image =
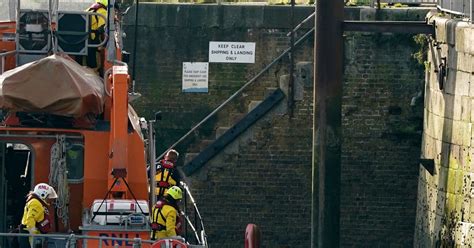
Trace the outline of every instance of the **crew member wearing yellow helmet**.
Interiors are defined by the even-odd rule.
[[[181,189],[177,186],[173,186],[168,189],[164,199],[158,201],[152,209],[151,220],[152,224],[151,225],[152,230],[151,235],[151,239],[153,240],[172,237],[177,235],[177,230],[180,229],[181,221],[180,223],[178,202],[183,198],[183,193]]]

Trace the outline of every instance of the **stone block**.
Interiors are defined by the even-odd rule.
[[[454,51],[454,48],[448,55],[448,59],[447,64],[448,68],[468,73],[471,73],[472,69],[472,63],[471,58],[472,60],[472,55],[468,54],[469,53]]]
[[[296,77],[295,81],[298,82],[306,88],[312,88],[313,86],[314,72],[314,67],[312,62],[303,61],[301,62],[297,62],[295,68],[296,73]]]
[[[454,229],[454,239],[456,247],[470,247],[473,243],[474,239],[474,224],[469,222],[457,222]]]
[[[470,98],[468,98],[468,102],[469,100],[471,104],[470,107],[471,105],[470,113],[471,111],[471,115],[470,122],[473,123],[474,123],[474,108],[471,107],[474,106],[473,103],[474,105],[474,99]]]
[[[439,17],[435,18],[435,20],[436,38],[438,42],[447,43],[447,27],[446,23],[448,22],[448,19],[442,17]]]
[[[470,97],[468,96],[461,96],[461,102],[460,100],[461,108],[461,121],[468,122],[472,122],[471,119],[471,114],[472,108],[471,101],[472,101]]]
[[[283,91],[286,96],[288,96],[289,80],[289,75],[282,75],[281,77],[280,75],[279,82],[279,86],[282,91]]]
[[[469,96],[470,83],[470,79],[471,73],[461,71],[457,71],[456,74],[456,84],[454,94],[457,96]]]
[[[474,148],[469,147],[467,148],[468,152],[466,160],[468,164],[467,169],[470,172],[474,172],[474,159],[472,159],[474,155]]]
[[[439,167],[439,175],[437,175],[437,178],[434,178],[434,183],[436,186],[436,190],[440,192],[446,193],[448,191],[447,187],[448,181],[448,173],[449,169],[445,167]],[[437,197],[441,197],[440,196],[436,194]]]
[[[470,55],[474,55],[474,47],[471,45],[474,44],[474,28],[470,27],[465,29],[465,35],[464,37],[465,41],[465,45],[464,47],[468,54],[469,53]]]
[[[451,140],[452,134],[452,120],[450,119],[445,118],[432,114],[430,115],[430,119],[432,122],[431,131],[434,138],[438,140],[449,141]]]
[[[469,32],[469,24],[466,22],[458,22],[456,27],[455,28],[455,35],[456,35],[455,39],[455,43],[456,51],[464,53],[468,53],[469,52],[468,47],[472,45],[468,43],[470,37],[466,36],[466,32]]]
[[[186,153],[185,156],[184,163],[185,165],[192,161],[195,157],[199,155],[199,153]]]
[[[446,74],[445,79],[443,86],[443,91],[444,93],[453,95],[455,90],[456,84],[456,72],[458,72],[454,69],[447,68],[446,70]]]
[[[457,39],[456,32],[456,28],[459,22],[458,20],[451,19],[446,22],[446,35],[447,43],[453,46],[456,44],[456,37]]]
[[[446,168],[448,168],[449,167],[450,159],[451,144],[447,142],[445,142],[441,140],[436,140],[437,144],[437,148],[440,154],[440,165]]]
[[[444,89],[444,92],[450,94],[457,95],[461,95],[465,96],[469,95],[470,82],[470,73],[468,73],[451,69],[448,69],[447,77]]]
[[[457,178],[456,178],[458,170],[450,168],[448,170],[448,175],[447,180],[448,178],[447,185],[447,193],[454,195],[451,197],[454,197],[456,194],[456,184]],[[449,199],[447,200],[450,201],[451,201],[451,203],[448,204],[454,205],[452,206],[451,207],[455,206],[455,203],[452,202],[453,201],[455,202],[455,199],[453,198]],[[454,160],[452,164],[450,162],[450,166],[454,166]],[[455,208],[450,208],[453,209]]]
[[[464,147],[468,147],[470,146],[472,141],[471,142],[472,132],[472,123],[470,122],[461,121],[462,124],[464,128],[464,134],[462,134],[462,141],[461,145]]]
[[[429,135],[425,135],[423,138],[422,147],[422,156],[423,158],[432,159],[436,159],[437,155],[436,150],[434,139],[430,136]]]
[[[444,104],[444,109],[437,109],[442,111],[440,112],[434,112],[439,116],[444,118],[453,119],[460,119],[461,113],[460,106],[456,106],[455,98],[456,99],[455,95],[447,93],[443,93],[445,94],[439,94],[439,96],[443,98]],[[455,108],[459,108],[459,109],[456,114],[455,112],[454,114]]]
[[[360,21],[371,21],[375,20],[377,11],[375,8],[364,8],[360,10]]]

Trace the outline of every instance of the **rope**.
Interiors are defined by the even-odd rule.
[[[54,204],[56,211],[58,217],[62,219],[62,223],[69,228],[69,216],[68,212],[69,198],[69,190],[67,178],[66,151],[66,139],[65,135],[59,135],[56,139],[56,143],[52,145],[51,150],[51,158],[49,180],[50,185],[56,189],[58,197],[55,201]]]

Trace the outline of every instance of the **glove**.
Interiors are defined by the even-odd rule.
[[[35,227],[27,229],[30,235],[31,234],[37,234],[38,232],[37,228]],[[36,238],[34,237],[29,237],[29,242],[31,247],[34,247],[35,243],[35,240],[38,240],[36,239],[38,238],[34,239]]]
[[[38,229],[35,227],[31,228],[26,230],[28,230],[30,234],[38,234]]]

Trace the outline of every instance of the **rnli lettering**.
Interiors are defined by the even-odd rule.
[[[102,240],[102,247],[114,247],[117,245],[121,247],[133,247],[133,241],[115,240],[106,239]],[[133,233],[132,235],[120,233],[100,233],[99,235],[100,237],[115,238],[122,238],[127,239],[140,238],[139,234],[137,232],[133,238]]]
[[[209,62],[220,63],[255,63],[255,42],[217,42],[211,41],[209,44]]]

